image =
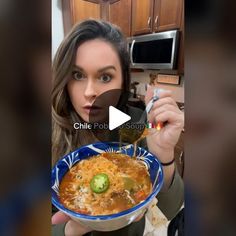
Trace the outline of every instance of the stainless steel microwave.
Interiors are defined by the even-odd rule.
[[[128,38],[128,47],[130,54],[131,68],[155,69],[175,69],[179,43],[179,30],[172,30],[163,32],[150,34],[146,35],[136,36]]]

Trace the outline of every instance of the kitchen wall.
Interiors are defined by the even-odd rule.
[[[57,49],[64,37],[63,22],[61,4],[61,0],[52,0],[52,58],[53,58],[55,54]]]
[[[161,88],[165,89],[170,90],[173,92],[173,98],[178,102],[184,102],[184,77],[181,77],[180,82],[181,80],[180,85],[175,85],[158,83],[158,87]],[[157,75],[158,71],[151,70],[153,71],[150,71],[146,70],[143,72],[139,72],[131,73],[131,80],[132,82],[136,81],[140,83],[149,83],[150,79],[149,74],[152,73],[156,73]]]

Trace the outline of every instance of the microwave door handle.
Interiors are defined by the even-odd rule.
[[[133,58],[133,49],[135,41],[136,40],[133,40],[131,45],[130,52],[130,58],[132,65],[134,65]]]

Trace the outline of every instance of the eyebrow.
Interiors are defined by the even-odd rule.
[[[115,66],[111,65],[109,65],[105,67],[98,70],[98,72],[102,72],[109,69],[112,69],[116,71],[116,70]]]
[[[116,72],[116,67],[112,65],[107,65],[109,66],[106,66],[98,70],[99,74],[100,73],[106,70],[111,69],[115,70]],[[77,65],[74,65],[74,68],[84,72],[84,69],[81,67]]]

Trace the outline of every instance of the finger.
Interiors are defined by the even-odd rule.
[[[180,114],[181,113],[182,113],[179,109],[175,102],[173,102],[173,100],[169,98],[163,98],[161,99],[165,101],[158,102],[160,101],[155,102],[151,111],[149,115],[148,116],[148,120],[151,122],[153,122],[155,117],[162,112],[170,110]]]
[[[84,225],[77,221],[71,220],[66,224],[65,232],[66,230],[66,235],[83,235],[87,233],[92,231],[93,230],[89,227]]]
[[[139,215],[135,218],[134,222],[136,222],[142,219],[145,214],[147,211],[146,209],[144,212]]]
[[[172,95],[172,91],[168,90],[160,89],[158,89],[149,85],[148,85],[146,94],[145,99],[146,106],[148,103],[152,98],[154,94],[154,89],[157,89],[157,94],[158,98],[171,97]]]
[[[172,91],[169,90],[159,89],[158,88],[157,95],[159,98],[170,97],[172,96]]]
[[[71,218],[67,215],[60,211],[59,211],[53,215],[51,220],[52,222],[52,224],[59,224],[64,223],[70,220]]]
[[[181,112],[178,107],[176,103],[173,99],[169,97],[164,97],[166,98],[161,98],[161,99],[156,101],[153,106],[150,112],[150,114],[148,114],[148,120],[151,122],[155,121],[154,120],[155,115],[154,115],[153,111],[157,109],[159,109],[163,106],[166,106],[167,104],[172,106],[176,109],[176,113],[177,111]],[[168,108],[165,109],[168,110]]]
[[[154,102],[153,109],[155,109],[157,107],[161,107],[162,105],[169,104],[174,106],[178,108],[178,107],[176,103],[173,98],[172,98],[168,96],[166,97],[160,98],[160,99]]]
[[[176,113],[176,115],[178,114],[182,114],[182,112],[175,106],[171,104],[165,104],[159,107],[153,108],[151,112],[150,113],[149,117],[149,121],[152,122],[154,121],[155,117],[162,113],[167,111],[171,111]]]
[[[184,125],[184,118],[183,114],[176,114],[176,112],[170,111],[165,111],[158,115],[153,119],[155,119],[155,123],[160,122],[168,122],[168,124],[174,126],[179,129],[179,128],[182,129]]]
[[[138,216],[134,221],[135,222],[140,221],[144,215],[145,214],[142,214]]]

